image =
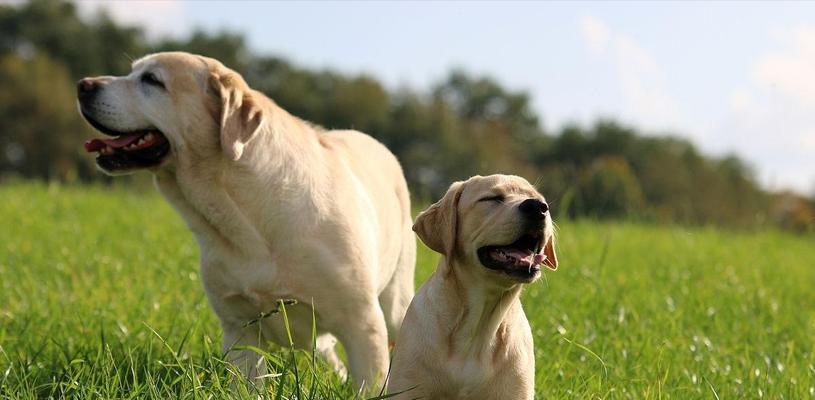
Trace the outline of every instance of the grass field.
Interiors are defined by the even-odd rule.
[[[559,271],[547,274],[524,293],[523,303],[535,335],[537,399],[608,398],[654,399],[815,398],[815,240],[776,232],[742,233],[703,228],[663,227],[628,223],[560,222]],[[0,187],[0,398],[227,398],[234,375],[220,353],[220,330],[203,294],[197,268],[197,247],[183,223],[156,193],[22,184]],[[268,378],[270,398],[353,398],[353,390],[304,353],[276,347],[269,355],[273,376]],[[436,256],[421,247],[416,283],[422,282],[435,266]]]

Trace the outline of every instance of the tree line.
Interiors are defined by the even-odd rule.
[[[552,131],[545,129],[526,92],[508,90],[492,77],[477,76],[456,69],[424,91],[410,88],[388,89],[373,76],[345,74],[328,69],[316,70],[295,65],[280,57],[251,52],[242,35],[230,32],[210,33],[200,30],[184,38],[147,39],[141,27],[119,25],[104,13],[82,19],[73,3],[54,0],[33,0],[19,5],[0,5],[0,177],[16,177],[75,182],[108,180],[94,170],[92,158],[82,150],[83,139],[96,135],[77,114],[74,96],[76,80],[84,76],[128,74],[132,59],[154,51],[182,50],[211,56],[243,74],[252,87],[263,92],[293,114],[328,128],[351,128],[366,132],[386,144],[400,159],[413,194],[422,202],[438,197],[452,181],[478,174],[501,172],[521,175],[537,184],[551,202],[558,217],[629,217],[666,222],[752,227],[774,224],[799,231],[812,231],[815,224],[815,199],[789,192],[771,193],[761,188],[749,166],[736,156],[714,157],[702,154],[692,143],[678,137],[645,135],[634,127],[603,119],[589,126],[569,125]]]

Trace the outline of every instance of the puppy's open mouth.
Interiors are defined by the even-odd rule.
[[[547,256],[540,253],[544,243],[544,236],[542,232],[538,231],[530,231],[511,244],[501,246],[495,245],[480,247],[477,252],[480,262],[486,267],[493,270],[500,271],[516,279],[528,282],[534,280],[540,273],[540,267]]]
[[[156,129],[147,129],[131,132],[117,132],[105,127],[86,116],[86,119],[98,130],[115,138],[108,139],[91,139],[85,142],[84,147],[87,152],[97,152],[96,162],[103,169],[107,171],[116,171],[152,167],[160,164],[170,151],[170,144],[164,135]]]

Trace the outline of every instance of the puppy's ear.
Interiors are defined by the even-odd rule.
[[[446,256],[448,260],[452,259],[455,248],[457,233],[457,210],[459,201],[463,187],[463,182],[455,182],[450,187],[445,195],[441,199],[419,214],[413,226],[413,230],[426,245],[433,250]]]
[[[222,150],[228,157],[235,161],[241,158],[244,148],[258,132],[265,119],[263,109],[259,107],[248,86],[242,78],[237,73],[227,70],[211,71],[209,83],[211,88],[218,98],[220,106],[215,112],[215,118],[220,124],[220,139]]]
[[[552,270],[557,270],[558,266],[558,262],[555,250],[555,236],[553,233],[544,246],[543,252],[546,257],[543,262],[545,266]]]

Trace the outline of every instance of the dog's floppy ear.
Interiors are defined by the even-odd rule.
[[[211,72],[209,84],[211,88],[219,99],[219,108],[215,113],[216,120],[220,123],[220,141],[223,152],[235,162],[241,158],[245,146],[256,135],[264,121],[264,113],[262,109],[257,103],[245,81],[235,72],[221,69]]]
[[[553,233],[544,246],[543,252],[546,257],[543,262],[545,266],[552,270],[557,270],[558,266],[558,262],[555,250],[555,236]]]
[[[454,254],[457,234],[457,212],[458,204],[463,188],[463,182],[455,182],[450,187],[442,199],[441,199],[419,214],[413,226],[413,230],[418,236],[429,248],[446,256],[448,260],[452,259]]]

